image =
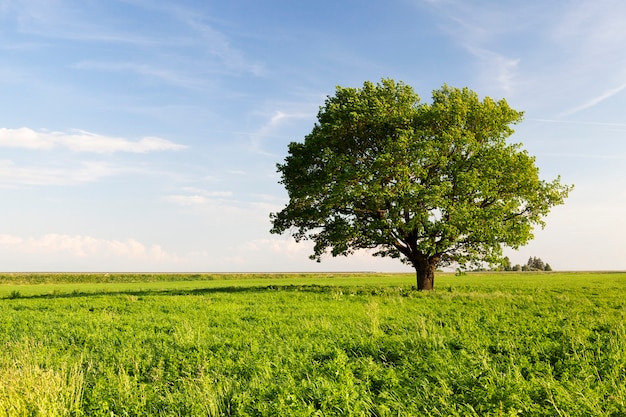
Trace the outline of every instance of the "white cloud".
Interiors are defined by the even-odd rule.
[[[44,130],[36,131],[26,127],[17,129],[0,128],[0,147],[20,148],[34,150],[49,150],[57,148],[65,148],[75,152],[99,153],[99,154],[120,152],[143,153],[157,151],[180,150],[186,147],[158,137],[144,137],[137,141],[132,141],[125,138],[106,136],[80,130],[75,130],[68,132],[52,132]]]
[[[177,262],[181,260],[178,256],[167,252],[158,244],[148,246],[134,239],[116,240],[99,239],[92,236],[59,234],[46,234],[39,237],[30,237],[26,238],[5,234],[0,234],[0,246],[5,251],[21,254],[41,256],[52,255],[60,256],[64,255],[74,258],[104,259],[109,258],[122,258],[139,261],[166,262]]]
[[[0,234],[0,246],[13,246],[18,245],[22,243],[23,239],[15,236],[3,234]]]
[[[51,141],[44,139],[43,135],[39,134],[33,130],[26,128],[14,129],[0,128],[0,146],[7,147],[20,148],[36,150],[46,150],[51,149],[55,146]]]
[[[96,181],[103,178],[129,171],[101,162],[81,162],[77,168],[61,168],[29,166],[30,167],[17,166],[13,161],[7,160],[0,160],[0,187],[10,187],[22,185],[70,185]]]
[[[224,198],[231,197],[233,193],[230,191],[211,191],[195,187],[183,187],[183,191],[190,193],[195,193],[208,198]]]
[[[172,203],[183,206],[192,206],[206,204],[209,200],[205,196],[199,195],[169,195],[164,197],[165,200]]]
[[[193,206],[212,205],[223,202],[226,199],[232,197],[232,192],[228,191],[210,191],[193,187],[184,187],[183,190],[186,194],[174,194],[165,196],[164,199],[168,202],[183,206]]]
[[[306,259],[312,252],[312,246],[307,243],[299,243],[289,237],[283,238],[273,238],[253,240],[245,243],[237,248],[237,250],[246,253],[253,252],[257,253],[262,252],[266,253],[269,252],[276,256],[293,258],[297,257],[301,259]]]

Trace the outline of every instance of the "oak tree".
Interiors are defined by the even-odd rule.
[[[505,100],[480,99],[476,93],[466,88],[460,89],[445,85],[432,93],[432,103],[422,103],[412,88],[403,83],[384,78],[380,83],[365,82],[362,88],[337,87],[335,95],[328,97],[318,113],[318,121],[303,142],[290,142],[285,162],[276,166],[289,196],[288,204],[279,212],[270,214],[273,233],[290,232],[296,241],[309,240],[315,243],[312,259],[320,260],[325,253],[348,255],[359,249],[372,249],[374,255],[398,258],[415,267],[418,290],[433,290],[435,269],[452,264],[501,263],[503,246],[518,248],[533,238],[533,227],[544,225],[543,218],[553,206],[562,204],[571,187],[560,184],[560,178],[548,182],[541,179],[533,158],[516,143],[508,143],[507,139],[513,132],[511,125],[522,121],[522,113],[511,108]]]

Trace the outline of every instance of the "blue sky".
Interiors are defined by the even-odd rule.
[[[626,28],[626,3],[618,0],[570,1],[369,0],[319,1],[0,0],[0,271],[411,271],[397,261],[373,258],[366,251],[347,258],[327,258],[320,265],[308,259],[310,246],[295,243],[287,236],[269,235],[269,212],[280,210],[287,201],[274,166],[285,158],[288,142],[301,141],[313,126],[318,108],[337,86],[354,86],[388,77],[412,85],[425,102],[441,84],[471,88],[481,96],[506,99],[513,108],[526,112],[512,139],[533,154],[545,180],[561,175],[564,183],[576,185],[565,205],[554,209],[532,243],[518,251],[507,251],[513,263],[525,263],[529,256],[539,256],[555,269],[582,270],[626,269]]]

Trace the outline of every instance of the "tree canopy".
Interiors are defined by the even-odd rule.
[[[276,166],[289,196],[289,202],[280,212],[271,214],[272,234],[290,231],[296,241],[309,240],[314,242],[313,259],[319,260],[328,251],[334,256],[350,254],[359,249],[372,249],[374,255],[399,258],[416,269],[418,289],[433,289],[435,268],[457,263],[461,265],[477,262],[500,263],[504,246],[517,248],[532,239],[534,226],[544,226],[543,218],[553,206],[563,203],[571,187],[560,184],[560,178],[548,182],[541,179],[534,159],[517,143],[508,143],[507,139],[513,132],[511,126],[522,120],[523,113],[510,108],[505,100],[495,101],[487,96],[481,101],[474,91],[445,86],[432,93],[432,103],[422,103],[411,86],[384,78],[380,83],[365,82],[362,88],[337,87],[335,95],[328,97],[318,113],[318,121],[303,142],[291,142],[285,162]]]

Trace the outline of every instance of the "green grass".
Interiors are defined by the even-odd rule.
[[[46,274],[31,275],[27,274],[0,274],[0,298],[9,296],[14,298],[40,296],[39,297],[84,294],[133,292],[142,293],[154,293],[165,292],[169,293],[224,289],[260,288],[282,286],[343,286],[382,287],[405,285],[412,283],[414,278],[408,275],[396,274],[196,274],[190,275],[178,274]]]
[[[273,275],[51,275],[5,274],[0,279],[0,416],[51,416],[238,415],[467,416],[626,416],[626,273],[487,273],[462,276],[438,274],[434,293],[413,292],[414,276],[401,274]]]

